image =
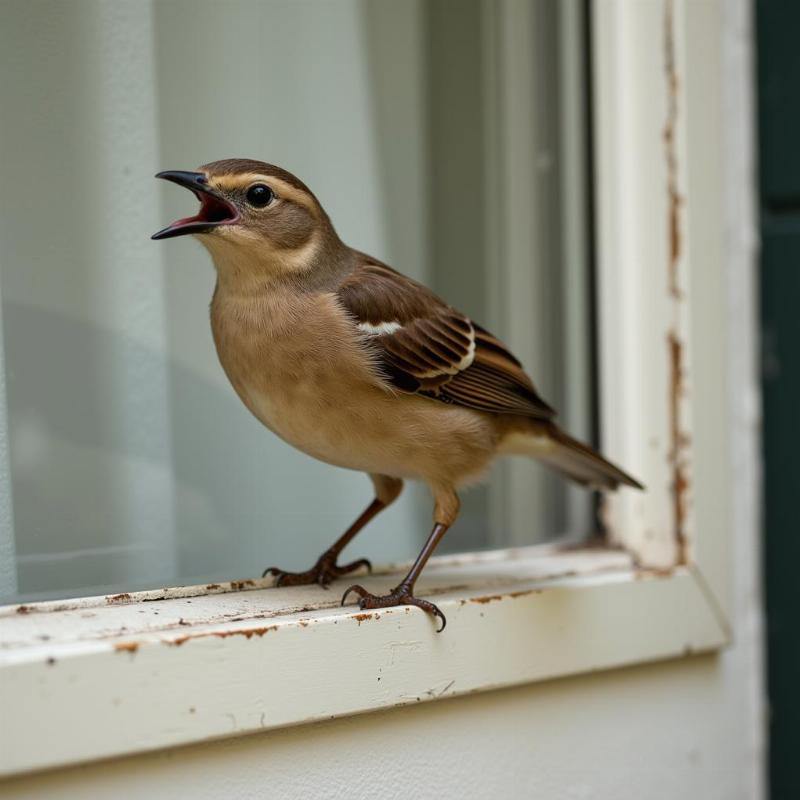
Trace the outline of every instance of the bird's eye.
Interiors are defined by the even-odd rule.
[[[264,184],[255,184],[248,189],[246,195],[247,202],[253,207],[262,208],[268,205],[274,199],[274,192],[270,187]]]

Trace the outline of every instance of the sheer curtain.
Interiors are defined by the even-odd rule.
[[[502,269],[511,269],[534,287],[555,286],[552,302],[562,307],[559,253],[537,264],[535,248],[499,248],[496,236],[519,237],[526,213],[542,215],[541,208],[516,208],[522,222],[492,221],[496,161],[492,160],[495,97],[513,65],[492,42],[494,3],[377,0],[166,1],[14,0],[4,3],[0,42],[2,117],[0,121],[0,288],[3,334],[0,363],[0,597],[62,595],[198,580],[247,577],[274,563],[305,569],[372,497],[365,477],[318,463],[279,441],[244,410],[217,364],[207,318],[214,277],[208,255],[195,241],[150,242],[149,234],[193,207],[192,197],[152,178],[159,169],[191,169],[207,161],[238,156],[272,161],[294,171],[316,191],[345,241],[436,287],[486,325],[500,322],[493,294]],[[379,518],[351,549],[379,561],[410,558],[427,532],[431,511],[425,491],[411,486],[406,498]],[[522,323],[497,332],[531,340],[510,342],[533,357],[545,376],[544,395],[558,399],[562,340],[565,315],[548,316],[549,350],[534,342],[538,330]],[[515,514],[531,542],[566,525],[567,496],[537,469],[526,471],[542,507]],[[468,493],[463,518],[447,543],[451,550],[522,540],[488,535],[490,507],[508,506],[510,494]],[[496,4],[507,27],[515,12],[539,28],[524,31],[521,48],[565,28],[559,3]],[[557,36],[547,53],[532,52],[526,62],[553,98],[560,96]],[[557,169],[558,107],[542,95],[556,121],[538,147],[551,148],[552,170],[537,184],[539,193],[562,180]],[[585,342],[576,368],[587,376]],[[559,238],[559,214],[547,218]],[[517,253],[518,264],[498,263]]]
[[[169,393],[169,371],[163,255],[149,246],[145,233],[161,217],[148,173],[159,159],[155,96],[155,62],[151,8],[109,3],[33,3],[10,3],[4,8],[1,53],[4,74],[15,78],[3,82],[2,163],[1,265],[6,391],[10,423],[11,481],[19,591],[57,590],[75,585],[166,579],[176,571],[175,502]]]

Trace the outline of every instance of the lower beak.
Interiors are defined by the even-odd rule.
[[[158,240],[189,234],[207,233],[217,227],[234,224],[239,221],[240,215],[235,206],[208,186],[208,181],[205,173],[181,171],[162,171],[155,176],[172,182],[191,190],[202,204],[197,215],[177,220],[153,235],[151,239]]]

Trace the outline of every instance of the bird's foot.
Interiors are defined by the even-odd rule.
[[[412,587],[402,582],[387,595],[379,596],[369,593],[361,585],[354,585],[348,588],[342,598],[342,605],[344,605],[350,593],[356,593],[359,597],[358,605],[362,609],[384,608],[408,605],[416,606],[440,620],[441,624],[437,632],[443,631],[446,625],[446,618],[439,608],[429,601],[414,596]]]
[[[275,586],[289,586],[308,585],[316,583],[322,587],[327,589],[331,581],[351,573],[364,566],[370,574],[372,570],[371,562],[367,559],[360,559],[345,565],[339,566],[336,562],[338,553],[331,551],[326,551],[311,569],[296,573],[285,571],[277,567],[269,567],[262,573],[262,577],[269,575],[276,576]]]

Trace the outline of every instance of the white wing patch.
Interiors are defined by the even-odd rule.
[[[476,350],[476,341],[475,332],[471,322],[468,320],[470,327],[470,345],[467,353],[458,364],[457,371],[462,371],[471,365],[474,361]]]
[[[368,322],[360,322],[357,327],[364,332],[373,335],[382,335],[391,334],[403,327],[398,321],[393,321],[389,322],[381,322],[376,325]]]

